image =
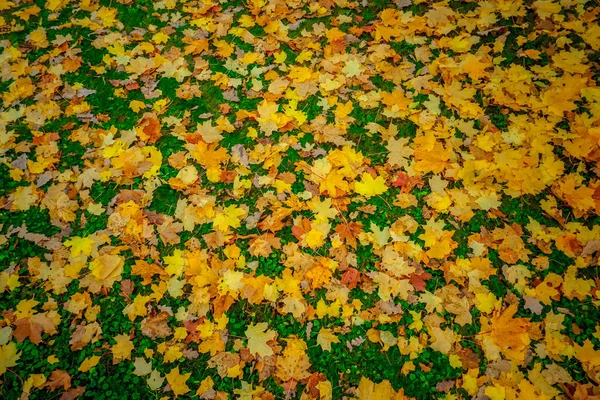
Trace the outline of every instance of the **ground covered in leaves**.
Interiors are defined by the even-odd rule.
[[[599,399],[600,353],[598,254],[600,250],[600,87],[600,5],[586,0],[537,0],[349,2],[345,0],[139,1],[0,0],[0,398],[13,399],[129,398],[272,399]]]

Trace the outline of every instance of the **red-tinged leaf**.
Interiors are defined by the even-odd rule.
[[[409,183],[410,179],[408,175],[402,172],[398,172],[396,176],[396,179],[392,184],[393,187],[402,187]]]
[[[427,272],[423,272],[419,274],[412,274],[409,279],[410,282],[414,287],[417,291],[424,291],[426,288],[426,281],[431,279],[432,275]]]
[[[335,227],[335,232],[337,232],[344,241],[350,246],[356,249],[358,235],[363,231],[363,224],[360,222],[353,222],[345,223],[343,222]]]
[[[358,283],[358,282],[360,278],[360,273],[357,269],[350,267],[342,274],[342,278],[341,281],[342,283],[347,285],[349,289],[354,289]]]
[[[66,371],[62,370],[53,370],[45,386],[51,390],[56,390],[62,387],[65,391],[71,387],[71,377]]]
[[[60,400],[74,400],[78,398],[85,393],[86,389],[86,388],[82,386],[78,386],[78,387],[71,388],[64,392],[59,399]]]

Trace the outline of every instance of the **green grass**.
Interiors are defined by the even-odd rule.
[[[575,234],[574,248],[582,249],[596,236],[584,232],[600,224],[596,204],[578,218],[573,215],[573,197],[561,196],[552,182],[537,193],[512,197],[507,180],[500,173],[486,180],[477,175],[493,171],[497,152],[526,151],[527,174],[542,168],[545,157],[556,157],[565,164],[564,175],[577,174],[585,187],[597,192],[596,150],[580,159],[569,152],[569,136],[597,126],[597,105],[575,94],[574,109],[560,117],[548,116],[545,106],[537,106],[546,88],[571,74],[554,56],[561,51],[584,51],[589,88],[598,83],[600,52],[585,41],[597,4],[590,2],[573,8],[561,1],[560,12],[545,19],[536,5],[523,4],[523,16],[497,11],[492,26],[481,13],[486,6],[473,1],[440,4],[370,1],[364,6],[320,3],[216,2],[211,5],[144,1],[102,1],[90,12],[71,2],[53,12],[45,8],[53,2],[37,1],[5,5],[0,91],[3,97],[18,78],[27,75],[34,83],[34,94],[4,105],[0,112],[0,330],[0,353],[6,343],[15,343],[21,359],[0,376],[0,398],[19,399],[24,382],[33,375],[67,371],[72,387],[85,386],[83,398],[132,399],[175,398],[171,391],[149,389],[145,376],[134,376],[133,358],[144,356],[163,377],[176,366],[189,376],[190,399],[205,377],[212,377],[218,398],[234,398],[245,382],[269,392],[276,398],[311,398],[311,383],[325,379],[332,385],[332,399],[350,398],[363,377],[377,383],[385,381],[414,399],[471,398],[459,383],[467,368],[452,368],[450,358],[467,348],[477,357],[480,376],[488,375],[489,351],[482,343],[482,327],[510,304],[519,304],[515,318],[524,318],[545,332],[549,313],[564,315],[561,340],[569,345],[600,344],[595,334],[600,313],[595,297],[599,270],[593,254],[583,262],[556,244],[559,234]],[[226,307],[227,324],[220,333],[226,352],[242,356],[241,378],[222,376],[209,366],[210,353],[167,363],[157,349],[160,342],[179,343],[192,354],[198,346],[182,337],[152,340],[141,332],[141,316],[132,321],[122,312],[135,296],[154,294],[162,284],[157,273],[148,285],[131,269],[141,259],[162,270],[176,250],[202,250],[201,260],[189,258],[179,279],[185,279],[183,294],[175,298],[167,292],[141,306],[149,313],[172,312],[167,324],[174,330],[193,323],[214,322],[227,285],[241,284]],[[179,190],[167,183],[179,173],[171,157],[197,142],[196,125],[224,117],[235,127],[217,143],[229,156],[220,165],[226,176],[250,180],[251,186],[235,196],[233,180],[212,182],[206,174],[205,161],[187,155],[187,163],[198,168],[199,181]],[[127,138],[146,112],[157,114],[161,125],[160,138],[152,145],[163,156],[157,177],[124,178],[102,151],[111,141],[107,131],[114,131],[114,138]],[[431,275],[422,291],[396,295],[390,303],[382,302],[373,273],[386,273],[380,248],[366,239],[376,229],[388,228],[407,215],[419,224],[414,232],[392,233],[386,245],[412,266]],[[78,324],[91,323],[92,317],[72,315],[64,306],[95,275],[92,262],[105,252],[121,256],[124,266],[115,283],[91,295],[102,332],[100,340],[71,352],[69,342]],[[160,238],[161,218],[173,219],[179,199],[194,207],[202,207],[198,192],[212,196],[217,213],[231,205],[247,208],[249,220],[230,219],[232,228],[220,235],[210,218],[190,230],[176,231],[181,243],[168,245]],[[350,190],[334,198],[298,166],[330,162],[340,146],[322,135],[334,125],[365,159],[344,178]],[[153,68],[134,76],[117,63],[106,64],[107,47],[120,42],[127,54],[162,30],[169,40],[143,55],[156,61],[181,57],[192,74],[181,83]],[[594,289],[583,300],[561,293],[537,314],[524,307],[524,300],[550,272],[563,276],[576,262],[582,265],[576,277],[588,280]],[[280,278],[290,270],[300,282],[301,300],[308,309],[298,318],[283,311],[284,290],[250,305],[247,282],[256,277]],[[39,301],[36,314],[55,307],[62,320],[55,333],[43,334],[40,345],[14,339],[15,311],[27,299]],[[527,363],[512,366],[528,380],[534,364],[562,366],[582,393],[593,389],[592,365],[571,356],[540,358],[544,337],[529,344]],[[512,223],[522,227],[524,248],[530,252],[528,261],[518,260],[531,274],[522,290],[504,273],[512,268],[498,249],[504,238],[490,236]],[[452,152],[441,173],[434,169],[415,170],[416,156],[409,157],[406,169],[388,163],[388,137],[408,139],[407,145],[426,161],[435,142]],[[152,238],[137,242],[119,232],[116,200],[136,191],[151,195],[138,221]],[[304,340],[312,377],[298,379],[297,386],[281,380],[276,362],[290,337]],[[431,218],[450,234],[457,247],[444,258],[428,259],[423,235]],[[36,126],[29,113],[49,99],[63,110],[81,100],[90,103],[93,120],[62,114]],[[249,352],[248,326],[262,322],[277,334],[273,359],[258,359]],[[444,296],[450,284],[468,303],[473,323],[459,325],[449,299],[441,298],[441,311],[428,312],[422,296]],[[461,271],[454,264],[474,256],[468,239],[476,234],[483,243],[493,274],[479,281],[476,271]],[[369,329],[390,333],[397,338],[420,338],[424,348],[411,355],[402,355],[398,346],[385,347],[369,340]],[[506,100],[515,81],[503,88],[506,72],[514,65],[534,73],[533,83],[516,100]],[[390,110],[376,96],[398,90],[413,98],[407,118],[386,118]],[[484,109],[484,117],[466,118],[457,110],[453,81],[462,89],[475,89],[472,101]],[[370,171],[385,178],[387,191],[371,197],[357,196],[353,183]],[[432,175],[446,179],[454,203],[445,210],[430,206]],[[335,241],[335,227],[346,221],[361,222],[363,233],[355,249]],[[242,82],[234,91],[239,101],[227,101],[222,88],[195,66],[206,62],[212,76],[219,73]],[[311,265],[333,259],[332,280],[314,288],[304,273]],[[432,326],[453,330],[457,339],[448,355],[432,349]],[[251,254],[251,241],[265,233],[273,233],[283,246],[265,257]],[[461,63],[467,54],[478,54],[491,62],[483,79],[471,79]],[[420,182],[409,190],[417,203],[403,209],[393,204],[403,190],[391,184],[405,174]],[[313,310],[321,300],[328,305],[348,294],[347,316],[319,318]],[[278,104],[273,133],[267,136],[256,109],[265,98]],[[111,349],[116,335],[131,335],[134,348],[129,359],[114,364]],[[320,226],[310,198],[330,199],[339,212]],[[296,107],[307,116],[306,124],[281,123],[284,107],[294,101],[295,93],[303,93]],[[118,25],[99,29],[68,24],[88,18],[102,25],[101,12],[115,8]],[[51,180],[38,186],[38,176],[22,161],[39,161],[56,153],[58,160],[43,171]],[[38,194],[24,211],[16,211],[11,204],[21,187],[35,185]],[[476,293],[488,290],[501,301],[501,308],[489,314],[477,308]],[[303,221],[328,234],[322,246],[311,246],[302,240]],[[90,237],[99,241],[81,257],[63,244],[74,237]],[[496,141],[491,152],[473,143],[489,122],[500,131],[489,134]],[[280,208],[293,209],[274,233],[259,227]],[[199,54],[183,55],[186,39],[209,39],[209,49]],[[327,352],[316,342],[320,328],[332,329],[339,339]],[[498,209],[481,210],[476,200],[491,188],[501,203]],[[267,91],[275,72],[290,83],[280,99]],[[527,226],[532,219],[552,236],[545,250]],[[442,42],[476,35],[481,39],[467,52]],[[257,23],[249,29],[255,41],[239,38],[231,28],[243,26],[242,14]],[[231,67],[243,53],[261,53],[266,63]],[[233,147],[242,145],[250,161],[248,171],[232,161]],[[349,55],[362,61],[360,76],[346,76],[343,68]],[[80,174],[92,167],[103,176],[88,187],[79,187]],[[545,213],[541,202],[555,198],[566,223]],[[313,72],[303,83],[288,77],[291,66],[304,66]],[[81,67],[73,73],[59,71],[65,56],[82,58]],[[415,67],[406,80],[384,70],[407,62]],[[52,218],[71,202],[78,204],[73,222]],[[176,96],[182,84],[196,86],[203,95],[185,100]],[[29,399],[61,398],[62,392],[33,388]],[[278,194],[271,180],[287,178],[289,172],[295,179],[290,189]],[[30,34],[41,26],[50,43],[46,48],[34,45]],[[348,266],[360,271],[357,287],[349,289],[344,279]],[[97,366],[85,374],[79,371],[82,361],[94,355],[103,356]],[[70,274],[63,288],[53,288],[53,279],[76,265],[80,272]],[[347,125],[334,114],[335,108],[353,101]],[[216,52],[215,39],[229,43],[235,52],[226,58]],[[36,4],[41,10],[26,22],[14,13]],[[441,99],[439,116],[422,105],[434,96]],[[467,161],[479,163],[472,178],[460,178]],[[42,144],[40,135],[57,133],[56,149]],[[452,207],[461,202],[474,213],[467,221]],[[517,383],[505,374],[498,380],[505,385],[519,397]],[[222,277],[228,269],[243,275],[240,282],[224,282]],[[410,311],[421,313],[425,325],[419,330],[407,327],[415,321]],[[278,154],[263,151],[297,140],[298,144]],[[86,209],[88,197],[105,210],[96,216]],[[430,62],[416,61],[420,47],[430,47]],[[299,62],[300,53],[314,43],[319,46],[308,59]],[[522,143],[506,143],[505,135],[516,130],[523,139]],[[73,97],[73,86],[95,91],[84,98]],[[383,26],[399,30],[388,39],[377,38]],[[247,265],[226,256],[236,245]],[[130,107],[131,100],[143,101],[149,107],[136,113]],[[144,162],[130,157],[125,168],[146,168]],[[444,381],[457,381],[446,395],[436,385]],[[548,257],[549,268],[538,269],[534,257]],[[573,397],[570,385],[554,385],[565,397]],[[150,145],[132,137],[128,147],[142,149]],[[417,369],[402,375],[401,368],[411,359]],[[21,53],[20,60],[9,59],[9,44]],[[29,266],[35,256],[45,263],[39,271]],[[12,273],[18,277],[19,288],[6,287]],[[65,189],[52,198],[47,194],[57,184]],[[345,33],[336,41],[328,38],[336,28]],[[286,53],[286,62],[274,64],[278,51]],[[344,84],[336,90],[326,87],[335,78]],[[163,99],[168,103],[159,113],[152,105]],[[61,48],[51,42],[72,35]],[[210,279],[205,288],[195,287],[196,280]],[[132,296],[121,294],[131,280]],[[19,119],[10,114],[21,108],[26,112]],[[539,50],[539,60],[522,52]],[[257,92],[252,79],[262,82],[264,89]],[[51,354],[60,360],[54,365],[46,361]],[[486,51],[503,42],[503,51]],[[446,11],[450,27],[442,33]],[[554,71],[556,75],[540,73],[540,67]],[[462,130],[462,122],[474,127],[474,131]],[[388,317],[391,306],[402,312]],[[224,246],[213,247],[214,240],[224,240]],[[388,132],[373,132],[374,123]],[[294,259],[293,249],[306,257]],[[284,29],[297,20],[297,29]],[[102,74],[90,67],[104,67]],[[76,141],[75,129],[84,140]]]

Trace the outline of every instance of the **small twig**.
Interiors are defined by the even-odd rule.
[[[391,212],[393,209],[387,201],[380,195],[378,195],[379,198],[384,201],[384,202],[388,207],[390,210]]]
[[[6,368],[6,370],[10,372],[16,376],[20,381],[23,386],[24,382],[22,378],[15,372],[9,368]]]

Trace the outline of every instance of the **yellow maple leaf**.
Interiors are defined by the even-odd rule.
[[[56,355],[51,355],[47,358],[47,362],[52,365],[60,361],[61,360],[57,358]]]
[[[12,204],[11,211],[26,211],[30,209],[30,207],[36,203],[38,199],[37,191],[34,185],[28,186],[20,186],[11,194]]]
[[[301,318],[305,311],[306,311],[306,307],[303,301],[297,297],[291,296],[292,297],[287,297],[282,300],[283,306],[280,311],[284,313],[289,313],[293,315],[297,319]]]
[[[234,389],[234,394],[237,395],[236,399],[245,400],[249,400],[256,399],[260,398],[260,394],[266,392],[262,386],[257,386],[256,388],[251,384],[242,380],[241,385],[241,389]]]
[[[488,333],[482,336],[485,346],[488,335],[490,335],[493,343],[499,347],[501,351],[508,359],[519,362],[523,362],[531,340],[529,332],[535,326],[526,318],[513,318],[513,315],[517,312],[518,304],[512,304],[501,313],[496,312],[491,319],[491,326]],[[482,325],[482,330],[487,328]]]
[[[173,346],[169,346],[164,352],[164,362],[171,363],[176,361],[180,359],[183,355],[183,353],[181,349],[181,345],[175,345]]]
[[[588,338],[584,342],[583,347],[576,344],[574,346],[575,353],[575,357],[579,360],[584,363],[588,363],[595,367],[600,365],[600,350],[596,350],[592,342]]]
[[[149,375],[152,371],[152,364],[141,357],[137,357],[134,361],[134,365],[135,369],[132,373],[137,376],[142,376]]]
[[[324,351],[331,351],[331,343],[338,343],[340,342],[339,338],[335,335],[331,329],[321,328],[317,336],[317,344],[321,346]]]
[[[267,343],[267,342],[276,338],[277,334],[275,331],[268,329],[268,324],[265,322],[254,325],[249,325],[245,333],[245,334],[248,339],[247,347],[252,354],[262,357],[270,356],[274,354],[273,350]]]
[[[16,344],[13,342],[9,342],[8,344],[0,346],[0,376],[4,374],[8,368],[12,367],[17,365],[17,362],[20,358],[22,352],[17,352]]]
[[[242,208],[235,206],[237,205],[232,204],[226,208],[221,212],[217,213],[213,221],[213,225],[218,229],[223,232],[229,232],[229,228],[237,228],[241,226],[241,221],[246,215],[246,211]]]
[[[582,301],[591,293],[592,289],[596,286],[593,280],[578,278],[577,275],[577,266],[570,266],[564,276],[564,280],[562,286],[563,295],[569,299],[576,298]]]
[[[520,390],[520,394],[519,399],[526,400],[550,400],[552,397],[549,396],[537,387],[525,379],[524,379],[519,382],[518,386]]]
[[[362,376],[358,387],[355,393],[356,397],[360,400],[390,399],[398,400],[409,399],[401,392],[396,392],[392,387],[388,380],[384,380],[379,383],[375,383]]]
[[[485,395],[489,397],[492,400],[504,400],[506,397],[506,388],[497,383],[496,383],[492,386],[487,386],[485,389]]]
[[[244,274],[240,271],[226,270],[223,274],[219,284],[218,289],[221,294],[227,294],[236,298],[239,292],[239,291],[245,284],[240,280],[243,278]]]
[[[116,343],[112,346],[111,350],[113,354],[113,358],[116,360],[129,359],[134,348],[134,344],[130,341],[129,335],[121,334],[115,336],[114,339]]]
[[[214,381],[213,380],[210,376],[208,376],[201,382],[196,392],[196,395],[200,395],[200,396],[204,393],[212,389],[214,385]]]
[[[320,381],[316,386],[316,387],[319,391],[320,399],[325,400],[330,400],[333,398],[332,395],[332,386],[331,382],[327,381]]]
[[[146,108],[146,104],[144,102],[137,100],[132,100],[131,102],[130,100],[129,106],[133,111],[137,113],[138,112],[142,109]]]
[[[582,178],[577,174],[569,174],[557,181],[553,188],[554,193],[572,207],[574,212],[575,217],[579,218],[596,206],[593,198],[594,192],[592,188],[582,185]]]
[[[531,4],[541,19],[545,19],[554,15],[558,14],[562,8],[560,4],[550,0],[537,0]]]
[[[91,357],[84,360],[80,365],[78,369],[81,372],[87,372],[97,365],[101,357],[95,355]]]
[[[184,394],[190,391],[190,389],[187,385],[186,382],[192,374],[190,373],[181,374],[178,366],[165,375],[165,376],[172,390],[176,397],[180,395]]]
[[[16,310],[14,314],[17,319],[26,318],[33,316],[37,312],[32,309],[40,303],[32,299],[26,300],[22,299],[17,305]]]
[[[159,33],[154,34],[152,38],[153,41],[158,44],[165,43],[168,41],[169,37],[169,36],[162,32],[157,32]]]
[[[191,75],[191,71],[187,67],[187,62],[182,56],[172,61],[166,60],[158,69],[158,71],[164,74],[165,77],[174,78],[178,82],[183,82],[185,78]]]
[[[360,75],[362,72],[363,68],[360,62],[355,58],[351,58],[345,62],[344,68],[342,70],[347,77],[352,77]]]
[[[156,371],[158,370],[153,370],[147,379],[148,386],[153,390],[157,390],[161,388],[164,382],[165,378],[161,376],[160,372]]]
[[[379,176],[375,179],[368,173],[363,173],[361,176],[361,181],[355,182],[355,191],[360,194],[368,198],[385,193],[389,189],[386,185],[383,177]]]
[[[198,180],[198,172],[195,166],[189,165],[182,168],[178,173],[176,177],[170,178],[168,182],[171,187],[175,189],[184,189],[189,187]]]
[[[168,256],[162,257],[166,265],[165,270],[169,275],[174,275],[178,277],[182,274],[185,268],[186,264],[186,258],[184,257],[185,253],[181,250],[175,249],[172,256]]]
[[[61,9],[65,7],[65,5],[71,0],[47,0],[45,7],[47,9],[51,11],[56,11]]]
[[[285,340],[289,343],[288,344],[282,355],[277,357],[276,366],[277,371],[276,376],[285,382],[286,382],[292,379],[301,380],[308,378],[310,374],[309,370],[311,366],[309,357],[306,354],[307,345],[303,340],[291,337]]]
[[[432,343],[430,347],[434,350],[440,351],[441,353],[446,354],[451,350],[456,340],[456,334],[451,329],[447,329],[443,330],[438,327],[431,327],[431,336],[435,339]]]
[[[304,240],[309,247],[314,249],[319,247],[323,245],[325,241],[325,237],[326,237],[324,233],[317,229],[313,228],[305,235]]]
[[[249,15],[245,14],[238,19],[238,21],[241,27],[246,28],[250,28],[256,25],[255,19]]]
[[[49,43],[47,39],[47,35],[45,30],[41,27],[38,28],[30,33],[30,40],[34,46],[41,48],[49,47]]]
[[[117,279],[119,279],[123,271],[124,261],[121,256],[112,254],[104,254],[90,262],[89,267],[91,274],[104,286],[111,287]]]
[[[196,129],[198,133],[202,136],[202,140],[206,143],[212,144],[220,141],[223,137],[218,127],[212,125],[212,120],[207,120],[202,124],[198,123]]]
[[[82,254],[89,256],[93,249],[95,241],[91,238],[87,237],[80,237],[76,236],[64,242],[65,246],[70,248],[71,256],[75,258]]]

